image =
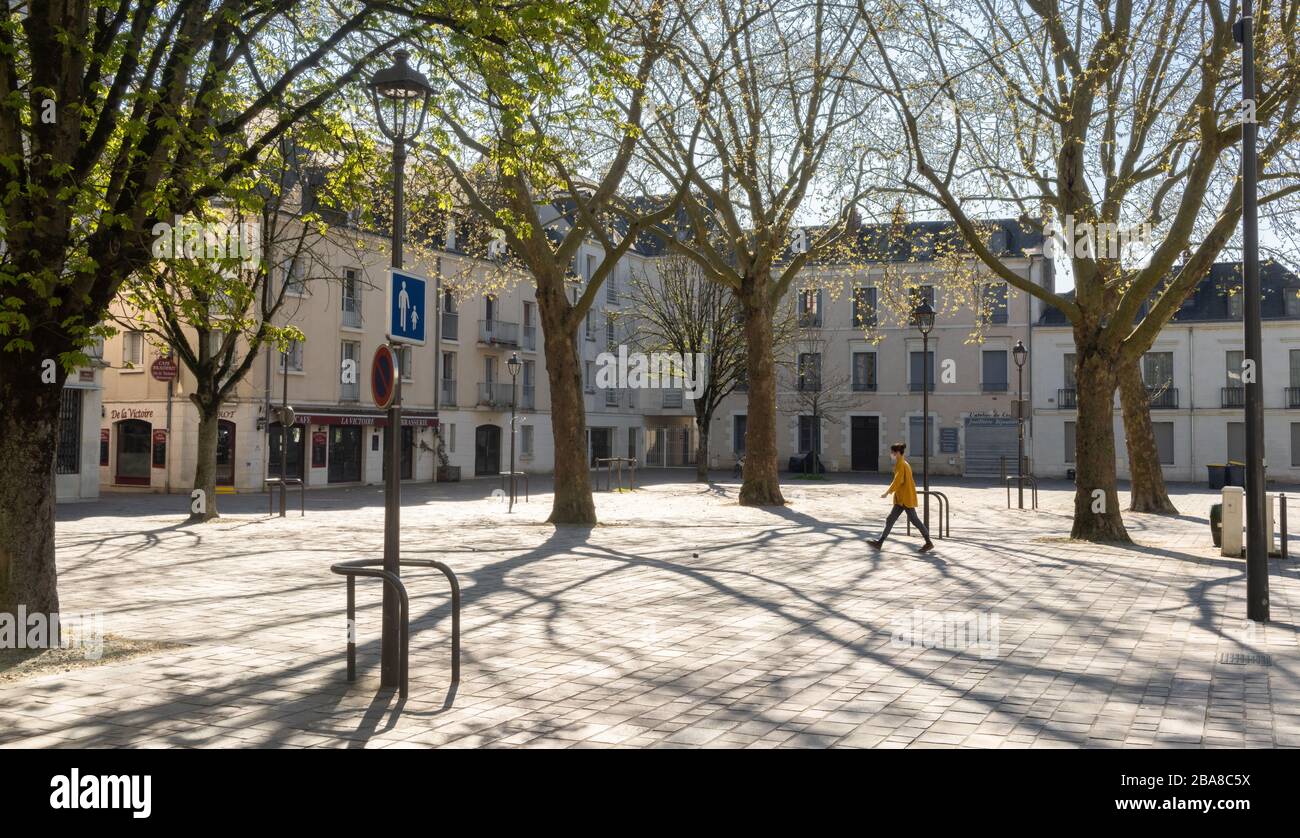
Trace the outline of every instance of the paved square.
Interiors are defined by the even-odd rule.
[[[1209,543],[1209,492],[1181,487],[1179,518],[1127,515],[1137,548],[1124,549],[1068,543],[1070,486],[1045,488],[1040,512],[1008,512],[1000,489],[972,484],[938,485],[953,498],[952,537],[924,556],[900,526],[879,554],[864,545],[887,513],[880,480],[789,483],[789,508],[763,511],[737,506],[735,483],[698,486],[683,472],[663,472],[635,493],[597,493],[598,528],[545,526],[550,486],[536,479],[532,499],[508,515],[487,481],[404,487],[404,555],[444,559],[458,572],[464,592],[464,658],[460,688],[449,697],[449,612],[445,581],[434,571],[407,571],[413,626],[410,698],[378,692],[379,583],[358,580],[360,682],[345,682],[344,581],[328,572],[330,563],[382,554],[382,488],[309,492],[307,518],[266,518],[264,496],[221,497],[224,519],[202,527],[182,524],[187,497],[109,495],[98,503],[59,507],[58,554],[64,612],[103,611],[110,634],[188,645],[120,662],[0,684],[0,746],[639,747],[941,747],[1300,746],[1300,652],[1295,629],[1300,590],[1296,560],[1270,562],[1273,624],[1252,628],[1244,623],[1244,563],[1219,557]],[[1272,666],[1220,663],[1221,654],[1245,651],[1271,654]]]

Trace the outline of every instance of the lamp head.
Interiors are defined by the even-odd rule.
[[[928,301],[923,299],[921,303],[914,308],[912,315],[913,321],[923,335],[928,335],[933,328],[935,323],[935,312],[932,306]]]

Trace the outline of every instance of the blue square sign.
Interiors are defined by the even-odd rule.
[[[389,298],[387,336],[391,341],[422,346],[425,342],[427,311],[426,291],[428,280],[413,273],[398,269],[391,269],[389,280]]]

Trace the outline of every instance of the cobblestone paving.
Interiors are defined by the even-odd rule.
[[[382,489],[309,492],[307,517],[266,518],[264,496],[222,497],[223,520],[202,527],[183,524],[186,496],[110,495],[96,503],[59,508],[58,555],[64,612],[102,611],[111,634],[189,644],[161,654],[0,685],[0,746],[643,747],[977,747],[1300,746],[1300,658],[1296,631],[1300,581],[1296,560],[1271,560],[1272,624],[1252,628],[1244,622],[1244,563],[1218,556],[1209,545],[1209,492],[1186,488],[1176,497],[1182,517],[1127,516],[1136,547],[1125,549],[1068,542],[1070,494],[1064,483],[1043,489],[1040,512],[1008,512],[1000,489],[950,482],[953,536],[927,555],[899,527],[880,553],[865,546],[887,512],[879,481],[791,483],[788,508],[761,511],[737,506],[735,484],[682,484],[680,474],[649,476],[649,485],[633,493],[596,493],[601,527],[545,526],[550,500],[545,480],[534,481],[531,500],[507,514],[491,482],[406,486],[403,522],[405,556],[443,558],[458,572],[464,592],[464,658],[460,686],[449,694],[449,613],[445,582],[434,571],[407,571],[413,626],[410,698],[378,690],[378,583],[358,582],[360,681],[344,680],[344,582],[327,571],[331,562],[381,555]],[[1272,666],[1220,663],[1231,652],[1266,652]]]

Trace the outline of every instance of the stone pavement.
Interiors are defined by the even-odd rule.
[[[266,518],[264,496],[221,497],[224,519],[202,527],[184,525],[184,496],[122,495],[59,509],[58,556],[64,612],[103,611],[110,634],[189,644],[146,657],[0,684],[0,746],[94,746],[416,747],[439,746],[979,747],[1300,746],[1300,656],[1296,632],[1300,579],[1296,560],[1271,562],[1272,624],[1253,628],[1244,623],[1244,564],[1218,556],[1209,545],[1207,492],[1183,486],[1177,498],[1182,517],[1126,516],[1137,546],[1129,549],[1069,543],[1069,486],[1045,487],[1040,512],[1007,512],[1001,489],[950,481],[953,537],[923,556],[900,526],[881,553],[865,547],[887,513],[882,480],[790,482],[787,509],[762,510],[738,507],[734,482],[700,487],[680,472],[655,475],[636,493],[596,493],[601,527],[550,527],[547,481],[535,480],[532,499],[507,514],[490,481],[406,486],[403,522],[405,556],[443,558],[457,571],[465,594],[462,683],[449,695],[449,601],[441,575],[425,570],[404,573],[412,598],[411,694],[405,702],[378,687],[378,582],[358,581],[360,682],[344,681],[344,581],[327,570],[336,561],[381,555],[382,489],[309,492],[307,517]],[[1272,666],[1221,663],[1221,654],[1266,652]]]

